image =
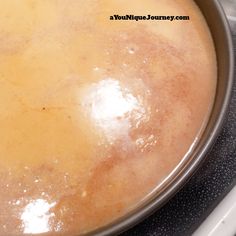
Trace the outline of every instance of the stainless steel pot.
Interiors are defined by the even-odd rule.
[[[197,169],[204,160],[217,137],[221,128],[225,117],[227,113],[227,109],[231,94],[233,79],[233,66],[234,64],[233,49],[231,34],[226,17],[218,1],[219,0],[195,0],[205,17],[210,28],[213,38],[216,50],[218,65],[218,80],[215,101],[207,126],[197,146],[189,158],[182,165],[166,186],[154,194],[153,197],[138,208],[118,221],[111,224],[90,234],[95,235],[115,235],[130,228],[158,209],[174,195],[184,185]]]

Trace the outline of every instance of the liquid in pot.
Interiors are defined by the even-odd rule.
[[[191,149],[200,136],[201,131],[205,126],[214,98],[217,74],[216,58],[211,35],[204,19],[193,0],[148,0],[144,1],[104,0],[43,0],[10,0],[6,1],[0,0],[0,190],[0,235],[18,235],[48,233],[48,235],[71,235],[84,233],[103,226],[124,215],[133,209],[169,175]],[[109,20],[114,14],[155,15],[190,15],[190,21],[123,21]]]

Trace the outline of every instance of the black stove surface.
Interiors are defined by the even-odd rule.
[[[223,198],[236,184],[236,80],[235,78],[232,97],[228,115],[221,133],[211,152],[202,166],[190,180],[181,191],[176,194],[167,204],[150,217],[134,228],[122,234],[122,236],[187,236],[192,234]],[[221,0],[222,3],[226,11],[231,27],[235,49],[235,56],[236,54],[236,0]],[[236,72],[236,64],[235,66],[235,74]]]

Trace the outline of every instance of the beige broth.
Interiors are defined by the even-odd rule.
[[[41,233],[69,235],[84,233],[105,225],[122,216],[131,210],[168,176],[180,162],[198,137],[207,120],[214,99],[217,76],[216,59],[212,39],[205,21],[193,0],[49,0],[0,0],[0,190],[0,235],[10,235],[37,234]],[[190,15],[190,21],[110,21],[110,16],[115,14],[154,15]]]

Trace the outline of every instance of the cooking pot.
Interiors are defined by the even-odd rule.
[[[214,104],[206,127],[198,143],[195,148],[187,158],[179,165],[165,184],[160,188],[153,192],[149,198],[139,206],[131,212],[113,223],[90,233],[92,235],[116,235],[126,230],[135,225],[161,207],[185,184],[207,157],[207,154],[214,143],[221,129],[224,119],[227,114],[227,109],[231,94],[233,82],[233,66],[234,64],[233,49],[231,34],[227,20],[223,10],[218,0],[194,0],[201,10],[207,22],[211,32],[215,46],[218,66],[218,75],[217,86]]]

